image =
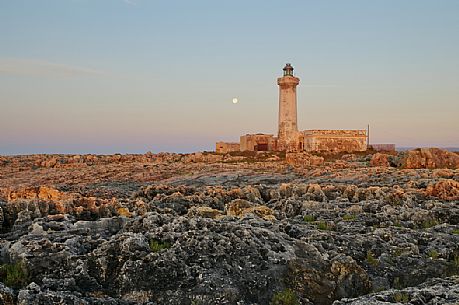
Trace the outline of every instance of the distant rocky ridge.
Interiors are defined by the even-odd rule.
[[[101,156],[45,156],[0,157],[0,282],[0,304],[250,304],[450,304],[459,303],[459,172],[456,155],[434,149],[395,154],[344,154],[339,156],[297,155],[260,154],[240,155],[193,154],[189,155],[161,154]]]

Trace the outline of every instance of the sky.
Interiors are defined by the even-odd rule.
[[[292,0],[288,1],[256,0],[215,1],[211,0],[0,0],[0,154],[61,153],[142,153],[148,151],[190,152],[215,149],[216,140],[238,141],[241,134],[261,132],[277,134],[278,88],[276,80],[286,62],[292,63],[300,83],[297,89],[299,129],[365,129],[370,123],[372,143],[394,143],[398,146],[415,146],[459,147],[459,0]],[[236,104],[231,103],[234,96],[240,101]]]

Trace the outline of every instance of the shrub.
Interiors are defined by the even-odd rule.
[[[439,222],[437,220],[433,219],[428,219],[430,220],[426,220],[421,223],[421,227],[425,229],[427,229],[435,226],[439,224]]]
[[[345,221],[354,221],[356,219],[356,215],[352,214],[346,214],[341,218]]]
[[[392,287],[396,289],[402,289],[404,286],[402,282],[399,277],[395,277],[392,284]]]
[[[379,261],[375,258],[373,253],[369,250],[367,252],[366,260],[369,265],[373,266],[377,266],[379,263]]]
[[[393,256],[398,257],[402,255],[404,251],[402,248],[396,248],[393,252]]]
[[[395,289],[403,289],[404,285],[404,284],[401,279],[397,276],[398,277],[395,277],[392,283],[392,287]]]
[[[396,302],[403,303],[408,303],[410,300],[410,298],[408,294],[402,292],[398,292],[393,295],[395,303]]]
[[[160,241],[156,240],[151,240],[149,244],[151,251],[156,253],[164,249],[167,249],[171,247],[171,243],[167,242]]]
[[[321,221],[317,223],[317,228],[320,230],[331,230],[331,229],[328,224],[328,223],[324,221]]]
[[[428,256],[432,258],[433,259],[437,259],[439,256],[439,254],[437,250],[433,249],[428,252]]]
[[[305,222],[313,222],[315,219],[314,215],[308,215],[310,214],[306,215],[303,217],[303,218]]]
[[[399,222],[398,220],[394,222],[393,226],[399,228],[403,227],[402,226],[402,223],[401,225],[400,220]]]
[[[12,264],[6,264],[0,265],[0,277],[1,281],[5,283],[8,287],[19,288],[24,287],[28,281],[28,277],[27,272],[24,266],[21,262],[17,262]]]
[[[459,269],[459,256],[458,254],[454,254],[452,261],[452,264],[454,268]]]
[[[284,290],[276,293],[273,297],[271,303],[271,305],[299,305],[298,297],[294,291],[290,289],[286,289]]]

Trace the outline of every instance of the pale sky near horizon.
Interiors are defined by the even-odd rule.
[[[0,154],[59,153],[125,153],[170,151],[185,152],[214,149],[217,140],[239,141],[239,135],[257,132],[277,134],[278,89],[276,82],[286,62],[291,62],[300,81],[298,88],[298,121],[300,129],[364,129],[370,123],[372,143],[394,143],[398,146],[424,146],[459,147],[459,0],[325,0],[321,1],[303,0],[282,1],[262,0],[246,1],[74,0],[0,0]],[[240,103],[232,104],[232,97],[237,97]]]

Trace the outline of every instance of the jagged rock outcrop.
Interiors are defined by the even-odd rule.
[[[400,290],[392,290],[374,293],[369,295],[353,299],[346,299],[337,301],[332,305],[362,305],[373,304],[377,305],[396,304],[409,304],[413,305],[418,304],[432,305],[441,304],[457,304],[459,301],[459,277],[450,277],[452,278],[430,280],[427,282],[416,287],[412,287]]]
[[[459,169],[459,155],[453,152],[451,152],[437,148],[422,148],[418,149],[412,150],[405,152],[399,154],[397,162],[399,167],[409,169],[427,168],[431,169],[440,168],[444,168]]]
[[[326,156],[327,161],[320,165],[289,165],[278,156],[263,155],[233,156],[214,160],[211,154],[149,154],[126,156],[34,156],[8,157],[0,159],[0,303],[39,304],[268,304],[288,299],[299,304],[368,304],[382,302],[406,301],[414,304],[455,304],[456,275],[459,271],[459,244],[458,169],[401,169],[396,167],[397,156],[388,156],[390,167],[378,162],[368,166],[374,156],[368,155]]]
[[[5,305],[13,305],[15,304],[14,299],[14,293],[12,289],[7,287],[2,283],[0,283],[0,304]]]
[[[297,258],[288,262],[289,267],[288,278],[289,283],[300,296],[309,300],[318,305],[325,304],[331,304],[333,300],[345,297],[358,296],[370,292],[371,284],[369,278],[364,269],[357,264],[351,257],[344,255],[339,255],[333,258],[327,259],[312,245],[304,243],[300,244],[296,251]]]
[[[381,153],[375,153],[372,157],[370,161],[370,165],[373,166],[389,167],[390,166],[389,155]]]
[[[299,153],[290,153],[290,152],[286,154],[286,162],[291,165],[300,166],[318,166],[323,164],[324,162],[324,158],[320,156],[316,156],[305,152]]]
[[[447,179],[445,180],[441,180],[438,182],[429,185],[426,189],[426,195],[428,196],[432,196],[437,197],[444,200],[459,200],[459,182],[451,179]]]

